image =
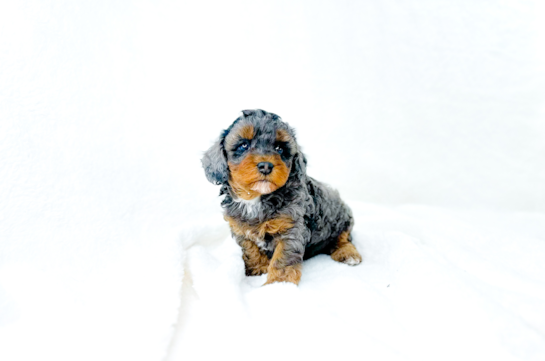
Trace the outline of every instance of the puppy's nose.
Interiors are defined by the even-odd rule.
[[[260,173],[267,175],[271,173],[274,167],[272,163],[268,162],[261,162],[257,164],[257,167]]]

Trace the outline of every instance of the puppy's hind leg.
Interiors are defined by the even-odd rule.
[[[344,231],[338,236],[337,243],[332,252],[331,257],[333,260],[353,266],[360,264],[362,261],[362,257],[350,240],[350,234],[348,231]]]

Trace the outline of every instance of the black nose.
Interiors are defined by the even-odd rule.
[[[271,173],[274,167],[272,163],[268,162],[261,162],[257,164],[257,167],[260,173],[267,175]]]

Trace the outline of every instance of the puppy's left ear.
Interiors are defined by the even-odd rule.
[[[206,151],[201,161],[207,178],[211,183],[219,185],[228,181],[229,172],[228,168],[227,159],[224,147],[224,141],[227,131],[225,131],[213,145],[211,148]]]

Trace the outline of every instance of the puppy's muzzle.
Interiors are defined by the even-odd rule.
[[[274,165],[272,163],[268,162],[261,162],[257,164],[257,167],[260,173],[264,175],[267,175],[271,173],[273,169]]]

